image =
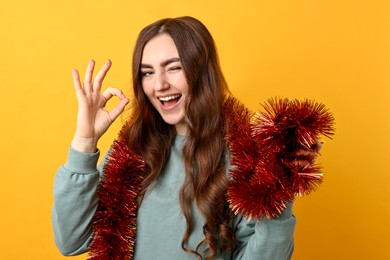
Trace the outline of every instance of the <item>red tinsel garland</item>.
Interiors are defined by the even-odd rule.
[[[268,104],[263,105],[265,112],[253,115],[241,104],[235,98],[228,98],[224,104],[225,137],[230,150],[230,163],[232,167],[229,175],[231,179],[227,192],[227,199],[232,210],[237,214],[241,214],[248,219],[255,218],[270,218],[278,216],[286,207],[285,202],[292,200],[297,195],[304,195],[310,193],[322,180],[319,167],[314,164],[316,154],[310,153],[298,153],[303,150],[310,151],[320,135],[330,137],[333,133],[333,117],[323,105],[310,101],[286,100],[270,100]],[[119,135],[118,140],[114,142],[110,155],[104,169],[104,176],[98,189],[99,201],[98,208],[94,217],[92,241],[90,245],[88,259],[115,260],[133,258],[136,234],[137,198],[146,169],[146,164],[144,160],[126,145],[122,131]]]
[[[333,126],[334,120],[332,115],[323,104],[308,100],[272,99],[262,106],[266,112],[259,112],[252,117],[249,125],[245,124],[245,132],[250,132],[252,139],[246,138],[243,144],[239,136],[240,132],[243,131],[243,124],[240,117],[228,120],[229,132],[234,132],[228,136],[228,140],[231,144],[232,164],[234,168],[232,180],[227,193],[228,200],[233,211],[237,214],[241,214],[249,219],[271,218],[276,217],[286,208],[285,203],[294,199],[296,195],[302,196],[308,194],[322,182],[321,168],[315,164],[316,151],[312,149],[317,145],[320,134],[329,137],[333,134]],[[249,117],[247,110],[232,99],[227,101],[234,104],[227,107],[234,107],[234,110]],[[244,148],[244,152],[240,154],[236,152]],[[233,112],[227,109],[227,113]],[[301,154],[300,151],[307,151]]]
[[[140,189],[146,167],[146,165],[142,158],[129,149],[125,141],[121,138],[114,142],[108,161],[104,168],[105,175],[102,180],[98,191],[99,201],[97,212],[95,213],[93,227],[94,232],[92,241],[90,245],[88,259],[99,260],[129,260],[133,259],[136,231],[137,201],[138,192]]]

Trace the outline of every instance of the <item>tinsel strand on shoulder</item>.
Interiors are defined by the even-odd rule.
[[[315,163],[316,155],[313,149],[316,145],[321,135],[330,138],[334,132],[334,117],[324,105],[310,100],[271,99],[263,105],[264,112],[258,112],[252,115],[243,105],[233,98],[228,98],[225,103],[225,115],[227,127],[227,140],[231,153],[231,181],[226,194],[231,208],[236,214],[240,214],[249,219],[273,218],[278,216],[286,207],[285,203],[292,200],[297,196],[307,195],[321,183],[323,178],[320,167]],[[311,151],[303,154],[302,151]]]
[[[98,191],[99,202],[98,207],[93,220],[93,237],[90,245],[88,259],[99,260],[128,260],[133,259],[136,231],[137,201],[138,192],[140,189],[146,167],[145,161],[131,149],[128,146],[126,141],[123,137],[124,129],[128,126],[125,125],[116,141],[112,145],[109,157],[104,167],[104,173]]]

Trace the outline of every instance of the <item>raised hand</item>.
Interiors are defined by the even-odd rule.
[[[110,87],[103,92],[101,92],[102,83],[107,73],[111,66],[111,61],[108,59],[93,79],[93,74],[95,63],[92,59],[89,63],[85,74],[84,83],[81,83],[79,74],[77,70],[72,70],[75,90],[78,102],[77,128],[71,146],[75,149],[81,152],[90,153],[95,152],[99,138],[103,135],[119,115],[123,112],[125,107],[128,103],[129,99],[125,97],[121,90]],[[120,101],[110,112],[105,109],[106,102],[114,96],[118,97]]]

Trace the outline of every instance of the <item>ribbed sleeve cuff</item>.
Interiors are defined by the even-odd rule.
[[[94,153],[83,153],[76,150],[71,147],[70,148],[68,154],[68,159],[64,166],[66,169],[74,173],[85,174],[91,174],[96,172],[97,170],[97,163],[100,155],[100,151],[98,150]]]

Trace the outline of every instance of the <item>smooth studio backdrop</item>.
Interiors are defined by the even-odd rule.
[[[1,86],[0,117],[0,167],[0,259],[65,259],[55,248],[51,226],[52,188],[56,169],[66,160],[67,152],[75,127],[77,104],[73,91],[71,68],[78,68],[83,75],[89,59],[94,58],[99,68],[108,57],[114,64],[103,87],[115,86],[130,94],[131,70],[131,55],[137,34],[146,25],[160,18],[187,15],[195,16],[206,24],[216,40],[224,72],[233,93],[253,110],[260,108],[260,103],[271,97],[310,98],[323,103],[333,112],[336,119],[336,135],[324,145],[320,161],[324,168],[325,180],[322,186],[309,197],[297,199],[294,208],[297,219],[295,259],[390,259],[389,221],[390,211],[389,195],[390,105],[390,10],[389,1],[335,0],[276,0],[229,1],[215,0],[177,1],[167,0],[131,1],[73,0],[7,1],[0,2],[0,82]],[[104,154],[117,133],[124,118],[120,118],[102,139],[99,147]],[[84,255],[72,259],[86,259]]]

